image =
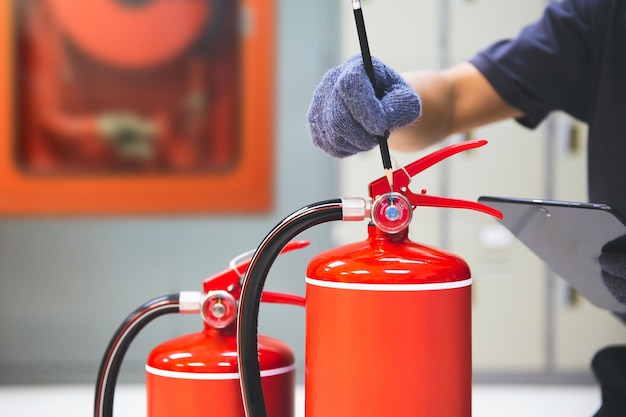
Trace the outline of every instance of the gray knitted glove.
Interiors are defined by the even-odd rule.
[[[378,144],[378,136],[411,123],[421,114],[421,101],[412,88],[399,74],[376,58],[372,57],[376,82],[379,90],[383,91],[382,99],[378,99],[367,75],[360,55],[355,55],[344,63],[328,71],[315,91],[307,116],[313,143],[332,156],[341,158],[372,149]]]

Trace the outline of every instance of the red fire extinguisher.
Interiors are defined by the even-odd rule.
[[[188,291],[156,298],[136,309],[120,326],[107,347],[101,363],[96,386],[94,412],[95,417],[112,417],[115,385],[124,355],[134,338],[142,328],[155,318],[168,313],[201,314],[204,324],[202,331],[186,335],[164,342],[152,350],[148,357],[146,365],[147,413],[149,417],[169,417],[173,416],[200,417],[215,415],[222,417],[243,417],[244,413],[238,373],[236,342],[237,303],[240,297],[242,279],[251,259],[241,260],[235,258],[228,269],[205,279],[202,292]],[[295,361],[293,352],[287,345],[276,339],[260,335],[258,339],[258,349],[260,373],[268,411],[274,417],[293,417],[295,401]],[[300,296],[264,291],[260,300],[267,302],[304,306],[306,300]],[[308,246],[308,241],[293,241],[286,246],[284,252]]]
[[[262,241],[252,259],[242,288],[237,335],[241,382],[245,410],[248,417],[265,417],[273,415],[263,391],[257,351],[258,309],[265,278],[274,260],[283,247],[300,232],[324,222],[371,219],[366,240],[330,250],[315,257],[308,265],[306,280],[306,354],[305,403],[306,417],[416,417],[471,417],[471,275],[467,263],[457,256],[443,250],[413,242],[408,238],[408,228],[414,208],[421,206],[473,209],[501,218],[499,211],[478,203],[427,195],[425,190],[416,195],[407,188],[412,177],[425,169],[454,154],[487,144],[483,139],[455,144],[426,156],[393,173],[394,192],[389,192],[389,186],[385,177],[371,183],[369,189],[371,200],[349,199],[324,201],[302,208],[284,219]]]

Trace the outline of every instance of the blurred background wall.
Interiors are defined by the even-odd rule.
[[[311,145],[305,117],[312,93],[322,75],[335,61],[337,2],[324,0],[310,2],[276,1],[277,32],[274,150],[276,163],[272,179],[275,195],[271,210],[264,214],[122,217],[58,217],[0,218],[0,383],[53,383],[94,382],[101,355],[115,330],[132,310],[154,297],[184,290],[200,290],[203,279],[226,268],[230,260],[239,254],[254,248],[278,221],[293,211],[311,202],[337,197],[336,162]],[[155,321],[140,334],[129,350],[120,380],[142,380],[144,360],[151,348],[166,339],[203,328],[200,317],[176,316]],[[267,288],[300,294],[304,294],[304,277],[307,259],[330,245],[329,227],[319,227],[301,235],[312,242],[309,247],[278,260],[268,280]],[[298,363],[303,367],[304,313],[300,308],[271,306],[262,309],[261,327],[264,332],[285,341],[298,351]],[[229,200],[227,195],[205,195],[209,199]],[[241,194],[239,189],[231,189],[232,194]]]
[[[280,0],[276,3],[277,31],[274,200],[271,212],[260,215],[135,216],[110,218],[6,217],[0,219],[0,384],[93,382],[101,356],[114,330],[131,311],[149,299],[182,290],[200,290],[202,279],[227,267],[229,259],[254,247],[281,218],[308,203],[339,196],[366,196],[368,182],[382,175],[378,150],[338,162],[310,145],[305,115],[315,87],[325,71],[359,50],[349,2],[330,0],[304,2]],[[622,325],[608,314],[592,307],[546,270],[536,258],[517,242],[502,238],[496,222],[480,214],[418,209],[411,232],[414,239],[450,249],[467,259],[474,273],[474,361],[477,380],[498,382],[513,381],[590,382],[588,362],[600,346],[626,341]],[[414,182],[415,191],[425,187],[433,194],[474,200],[483,194],[585,200],[584,125],[558,114],[535,131],[527,131],[508,121],[469,133],[490,140],[490,144],[430,170]],[[452,0],[426,1],[404,0],[362,0],[372,53],[399,70],[438,68],[470,57],[474,52],[501,37],[515,35],[522,26],[539,17],[545,0]],[[312,242],[311,247],[280,257],[267,280],[267,289],[303,294],[306,261],[326,248],[364,236],[365,224],[319,226],[301,235]],[[130,348],[120,377],[124,381],[143,381],[143,363],[150,349],[161,341],[202,327],[197,316],[164,317],[147,326]],[[304,361],[304,311],[297,307],[262,306],[259,330],[286,342],[295,350],[301,379]],[[422,155],[393,154],[399,163],[407,163]],[[228,201],[229,195],[206,195]]]

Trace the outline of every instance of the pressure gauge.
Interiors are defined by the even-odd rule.
[[[403,194],[396,192],[392,192],[378,196],[373,203],[371,216],[374,223],[378,228],[387,233],[395,234],[405,229],[409,224],[412,218],[412,206],[408,199]]]
[[[231,294],[222,290],[215,290],[209,292],[204,300],[202,309],[201,311],[203,319],[207,324],[215,328],[220,329],[227,327],[229,325],[235,320],[237,312],[237,302]]]

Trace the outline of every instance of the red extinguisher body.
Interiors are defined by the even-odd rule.
[[[236,328],[237,322],[237,301],[240,296],[240,279],[250,263],[248,259],[241,262],[232,262],[230,268],[206,279],[203,284],[203,300],[200,307],[204,324],[202,331],[175,338],[158,345],[149,354],[146,365],[147,417],[205,417],[209,415],[217,415],[221,417],[245,417],[238,365]],[[295,410],[295,357],[291,349],[284,343],[268,336],[258,335],[258,357],[261,374],[261,381],[269,417],[293,417]],[[263,292],[262,301],[267,302],[304,306],[304,297],[273,292]],[[291,241],[282,252],[301,248],[308,245],[308,241]]]
[[[382,416],[405,417],[425,416],[432,417],[471,417],[471,280],[469,267],[461,258],[444,251],[412,242],[408,237],[408,229],[396,234],[388,234],[370,224],[368,240],[333,249],[319,255],[310,262],[307,271],[306,300],[306,368],[305,391],[307,417],[377,417]]]
[[[222,417],[245,417],[237,365],[236,337],[233,328],[225,329],[215,329],[207,326],[204,331],[182,336],[163,343],[153,349],[148,358],[146,366],[147,412],[148,417],[170,417],[174,416],[197,417],[204,417],[208,415],[218,415]],[[293,352],[287,345],[275,339],[259,335],[259,357],[263,388],[267,402],[268,416],[275,417],[293,417],[295,404],[295,364]]]

